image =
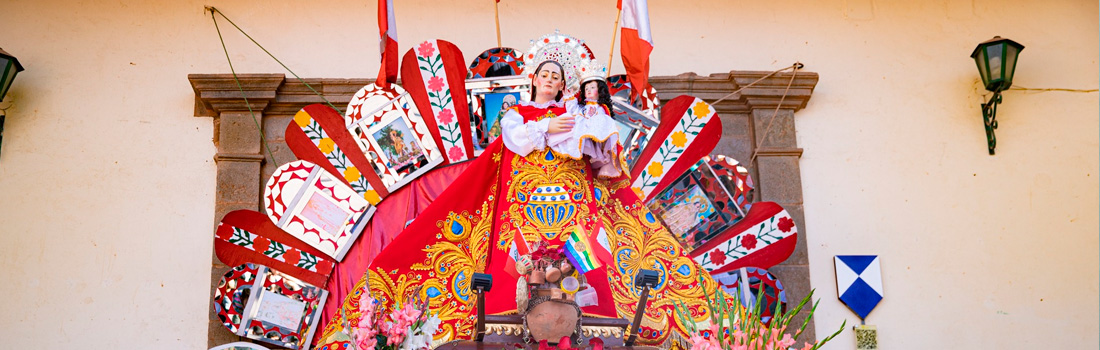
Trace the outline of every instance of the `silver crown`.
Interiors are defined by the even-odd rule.
[[[607,68],[595,59],[590,59],[583,62],[579,65],[579,72],[581,79],[580,84],[583,84],[589,81],[596,80],[602,80],[606,81],[607,72]]]
[[[550,60],[560,63],[564,70],[566,87],[575,89],[579,85],[581,66],[586,61],[591,60],[591,54],[582,40],[555,30],[554,34],[548,34],[531,41],[532,46],[528,49],[525,57],[524,74],[529,78],[533,78],[536,69],[542,62]]]

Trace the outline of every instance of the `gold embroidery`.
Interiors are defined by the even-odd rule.
[[[512,162],[512,177],[508,184],[507,200],[510,204],[506,214],[500,218],[508,221],[501,228],[501,240],[497,242],[497,248],[505,251],[516,231],[521,232],[526,239],[532,240],[561,241],[565,237],[560,233],[567,227],[591,221],[589,206],[593,204],[593,189],[586,177],[587,165],[584,161],[562,157],[549,149],[529,153],[526,157],[515,157]]]
[[[649,269],[659,271],[659,285],[651,291],[650,303],[645,314],[646,325],[661,333],[643,337],[649,342],[660,342],[666,339],[672,329],[670,321],[675,322],[675,332],[685,335],[687,328],[675,317],[674,308],[677,302],[684,303],[692,316],[699,323],[708,319],[704,292],[717,290],[718,286],[708,274],[702,274],[704,283],[699,286],[700,271],[672,237],[646,208],[637,203],[628,207],[613,198],[605,208],[604,223],[612,250],[612,254],[616,261],[611,272],[624,278],[612,278],[613,295],[619,315],[632,315],[640,296],[640,290],[633,285],[633,278],[625,278],[637,274],[638,269]]]
[[[335,340],[342,327],[340,319],[346,315],[349,326],[355,326],[360,318],[359,307],[359,296],[369,287],[373,297],[384,307],[391,309],[397,304],[416,298],[427,301],[430,309],[442,320],[439,331],[432,337],[438,341],[472,337],[475,324],[470,316],[474,313],[476,298],[470,288],[473,272],[485,272],[489,244],[488,240],[493,221],[491,217],[496,197],[490,195],[473,214],[466,211],[460,213],[452,212],[435,225],[441,229],[440,237],[447,237],[421,249],[426,257],[425,263],[415,263],[402,273],[397,269],[388,270],[373,268],[354,288],[331,323],[326,326],[322,340]],[[495,193],[498,187],[494,183],[490,188],[490,193]],[[460,226],[462,231],[455,231]]]

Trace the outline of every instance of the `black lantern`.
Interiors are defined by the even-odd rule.
[[[993,130],[997,128],[996,113],[996,107],[1002,101],[1001,92],[1011,87],[1019,53],[1023,50],[1024,46],[1012,40],[995,36],[995,37],[979,44],[971,54],[977,65],[984,87],[994,93],[988,102],[982,104],[983,119],[986,131],[989,154],[993,156],[996,144],[996,138]]]
[[[2,102],[14,80],[15,75],[19,72],[25,70],[14,56],[12,56],[0,48],[0,76],[0,100]],[[3,130],[4,122],[6,117],[4,111],[0,109],[0,144],[2,144]]]
[[[0,101],[3,101],[13,82],[15,75],[24,70],[24,69],[17,59],[1,49],[0,47],[0,74],[0,97]]]

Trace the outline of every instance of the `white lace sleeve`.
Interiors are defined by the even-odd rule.
[[[521,115],[513,109],[508,111],[501,120],[501,136],[506,147],[515,153],[520,156],[525,156],[535,150],[543,150],[546,146],[546,141],[549,119],[544,119],[540,121],[524,123]]]
[[[568,113],[572,113],[579,116],[582,108],[578,103],[578,99],[571,97],[567,97],[563,102]]]

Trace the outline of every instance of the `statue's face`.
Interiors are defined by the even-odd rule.
[[[564,87],[564,80],[561,69],[556,64],[546,64],[535,74],[534,83],[537,86],[540,93],[544,92],[550,95],[557,95]]]
[[[599,93],[598,86],[598,82],[591,82],[586,84],[584,90],[585,99],[589,101],[598,101]]]

